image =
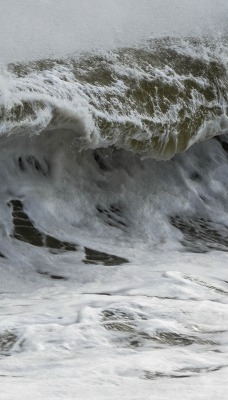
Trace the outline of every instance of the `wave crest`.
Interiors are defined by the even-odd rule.
[[[217,49],[213,43],[191,39],[185,40],[166,38],[149,42],[143,48],[130,48],[104,54],[85,55],[81,59],[73,60],[40,61],[24,65],[9,65],[8,70],[1,74],[4,79],[0,108],[0,134],[38,134],[45,130],[72,130],[75,134],[75,140],[80,148],[106,147],[112,145],[139,153],[143,156],[150,156],[160,159],[168,159],[178,152],[184,151],[195,142],[228,132],[228,119],[227,115],[228,103],[228,90],[227,61],[225,50]]]

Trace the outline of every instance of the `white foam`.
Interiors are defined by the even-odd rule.
[[[116,400],[120,398],[142,400],[142,394],[162,400],[167,392],[167,398],[183,399],[184,391],[186,399],[215,398],[222,400],[226,391],[228,311],[227,302],[227,253],[214,252],[202,254],[184,252],[179,242],[184,236],[168,223],[168,215],[201,215],[227,225],[227,159],[220,144],[214,140],[199,144],[173,161],[159,163],[153,160],[142,161],[126,153],[116,153],[116,163],[105,172],[98,167],[90,150],[79,155],[66,139],[49,132],[49,136],[17,137],[1,137],[0,178],[1,203],[0,250],[7,258],[0,261],[0,289],[1,309],[0,344],[3,335],[16,335],[11,350],[2,352],[0,381],[2,398],[22,400],[27,392],[37,400],[82,398],[106,399]],[[23,202],[27,213],[39,229],[61,239],[73,241],[81,245],[76,253],[52,254],[46,249],[33,246],[10,237],[13,229],[11,211],[6,201],[19,197]],[[130,263],[117,266],[86,264],[83,245],[129,258]],[[38,159],[48,159],[52,173],[50,177],[44,177],[30,167],[22,172],[18,165],[18,156],[24,158],[31,153]],[[122,216],[128,225],[126,231],[109,225],[103,219],[104,215],[98,213],[96,205],[108,209],[111,203],[122,207]],[[196,169],[201,177],[200,183],[189,178]],[[109,166],[111,154],[107,151],[103,161]],[[65,280],[54,280],[50,276],[62,276]],[[203,389],[198,383],[203,381]]]

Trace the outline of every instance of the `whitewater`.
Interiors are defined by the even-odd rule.
[[[226,399],[228,387],[228,128],[228,7],[225,1],[133,0],[60,1],[46,0],[10,0],[0,4],[0,276],[0,400],[86,399],[112,400],[171,399]]]

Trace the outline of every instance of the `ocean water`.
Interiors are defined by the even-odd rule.
[[[1,5],[0,22],[1,51],[0,68],[0,231],[0,400],[49,399],[125,399],[130,400],[153,399],[226,399],[228,387],[228,123],[228,38],[227,26],[228,8],[225,1],[204,0],[200,2],[143,0],[66,2],[48,0],[10,1]]]

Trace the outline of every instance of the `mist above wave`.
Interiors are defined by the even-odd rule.
[[[82,51],[90,51],[96,49],[112,48],[134,44],[150,36],[204,34],[224,31],[226,27],[228,9],[226,0],[219,0],[215,2],[211,0],[192,1],[184,0],[95,0],[88,0],[84,1],[76,0],[69,0],[65,2],[58,0],[24,0],[20,3],[16,0],[10,0],[1,4],[0,23],[0,35],[1,39],[0,48],[0,62],[4,63],[30,60],[49,57],[62,57]]]

